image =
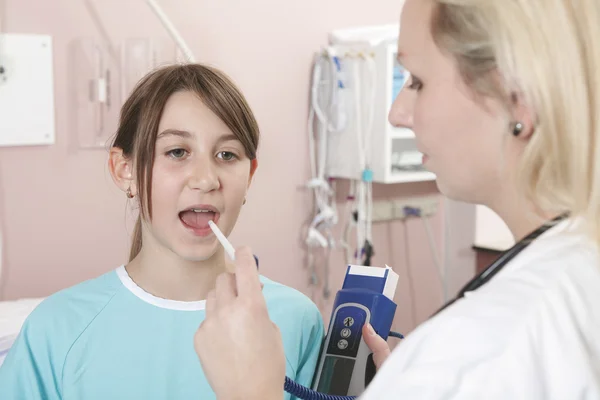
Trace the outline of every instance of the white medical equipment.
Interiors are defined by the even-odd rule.
[[[79,148],[106,148],[117,127],[119,113],[123,102],[140,79],[150,71],[158,66],[179,61],[186,62],[194,62],[195,58],[188,45],[158,3],[153,0],[145,0],[147,4],[168,33],[174,42],[147,37],[143,38],[126,38],[115,44],[110,38],[92,0],[84,0],[84,4],[103,41],[87,38],[79,38],[70,46],[71,70],[71,83],[74,87],[71,107],[75,110],[74,119],[71,123],[71,129]]]
[[[310,273],[310,282],[313,286],[317,284],[316,263],[316,257],[318,249],[324,249],[326,259],[328,259],[330,250],[335,244],[332,229],[338,221],[333,183],[326,176],[327,136],[331,132],[340,131],[345,125],[343,109],[338,102],[337,87],[340,83],[336,78],[337,74],[336,67],[329,54],[319,54],[316,58],[313,70],[310,96],[311,100],[310,104],[308,127],[308,137],[310,152],[311,179],[306,186],[314,191],[314,213],[313,218],[308,228],[306,243],[309,249],[308,256],[308,261]],[[329,297],[328,273],[325,273],[326,281],[324,285],[324,297]]]
[[[423,169],[422,154],[417,151],[413,132],[408,128],[392,126],[388,121],[388,115],[393,102],[406,82],[409,73],[397,62],[397,46],[398,25],[369,27],[331,32],[328,53],[336,57],[340,66],[340,76],[345,84],[344,90],[340,90],[340,96],[346,105],[346,126],[339,132],[328,136],[327,176],[362,181],[364,169],[362,164],[365,159],[372,174],[372,182],[386,184],[434,180],[435,175]]]
[[[54,143],[55,139],[53,53],[52,39],[49,35],[16,34],[0,33],[0,146],[22,146],[49,145]]]
[[[436,175],[424,170],[422,163],[422,154],[417,151],[413,132],[406,128],[393,127],[388,121],[388,114],[394,100],[406,82],[408,74],[397,60],[397,38],[399,26],[394,24],[335,31],[331,33],[328,46],[318,53],[314,65],[310,96],[311,104],[308,127],[309,146],[311,157],[311,179],[307,186],[314,190],[315,208],[306,238],[311,279],[311,284],[316,284],[315,261],[317,255],[339,246],[346,250],[346,263],[369,265],[373,254],[372,227],[373,202],[372,198],[373,182],[386,184],[434,180]],[[350,181],[350,190],[346,197],[347,224],[343,230],[342,238],[337,244],[331,232],[339,217],[335,204],[335,179],[346,179]],[[355,250],[351,244],[351,230],[355,231]],[[324,284],[324,296],[330,295],[327,280]],[[326,260],[324,277],[328,277],[328,264]]]

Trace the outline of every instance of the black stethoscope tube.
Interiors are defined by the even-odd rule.
[[[536,239],[548,230],[567,217],[569,213],[565,213],[544,224],[532,232],[509,249],[502,253],[500,257],[496,260],[484,270],[472,279],[461,289],[456,297],[445,304],[433,315],[437,314],[452,304],[459,299],[465,296],[465,293],[473,291],[479,288],[488,282],[512,260],[517,255]]]

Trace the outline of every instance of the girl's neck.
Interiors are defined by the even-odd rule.
[[[210,290],[214,289],[217,276],[226,271],[227,266],[223,249],[219,247],[216,253],[209,259],[202,261],[190,261],[184,260],[167,249],[151,249],[143,246],[140,252],[126,267],[127,272],[133,281],[148,293],[160,298],[181,301],[194,301],[205,300]]]

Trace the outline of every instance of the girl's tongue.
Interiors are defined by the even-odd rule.
[[[197,212],[189,210],[184,212],[180,213],[180,218],[185,224],[194,229],[205,229],[209,228],[208,222],[212,220],[214,221],[215,216],[215,212]]]

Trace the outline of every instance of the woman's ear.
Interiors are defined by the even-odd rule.
[[[526,100],[522,93],[516,91],[511,93],[510,102],[512,119],[509,127],[511,134],[519,139],[527,141],[531,138],[535,130],[537,118],[536,117],[535,112],[531,106]]]
[[[117,147],[112,147],[109,156],[109,169],[113,180],[118,187],[127,194],[128,197],[134,197],[137,193],[137,188],[136,188],[133,170],[133,161],[123,153],[123,150]]]

